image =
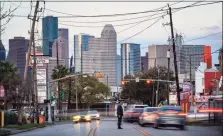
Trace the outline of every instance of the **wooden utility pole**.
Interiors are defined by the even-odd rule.
[[[175,42],[173,29],[173,25],[172,16],[171,7],[169,7],[170,22],[171,30],[171,36],[172,40],[173,48],[174,61],[175,73],[176,87],[178,102],[179,107],[180,105],[180,92],[179,85],[178,70],[177,66],[176,51]]]
[[[24,73],[24,85],[26,84],[27,80],[27,73],[30,60],[30,56],[32,43],[34,43],[34,34],[35,24],[37,20],[37,16],[39,5],[39,1],[36,1],[35,12],[34,10],[34,15],[33,19],[30,18],[30,16],[27,16],[29,17],[27,18],[32,20],[32,22],[30,37],[28,49],[26,60],[25,68]]]

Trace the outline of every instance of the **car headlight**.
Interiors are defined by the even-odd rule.
[[[80,119],[80,116],[73,116],[73,119]]]
[[[101,115],[97,114],[96,117],[99,117]]]
[[[88,119],[91,117],[88,115],[86,115],[85,118]]]

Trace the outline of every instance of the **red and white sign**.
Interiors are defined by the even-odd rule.
[[[4,97],[4,87],[2,86],[0,86],[0,97]]]

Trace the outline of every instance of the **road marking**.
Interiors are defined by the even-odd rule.
[[[93,136],[96,136],[96,132],[97,128],[96,126],[93,133]]]
[[[90,131],[89,131],[87,136],[90,136],[91,132],[93,128],[91,128]]]
[[[153,136],[144,130],[138,127],[133,127],[143,135],[141,136]]]

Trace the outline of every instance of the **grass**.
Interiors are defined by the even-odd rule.
[[[0,136],[6,136],[10,135],[10,131],[8,130],[0,130]]]
[[[12,128],[20,130],[28,129],[37,128],[42,128],[47,126],[51,124],[48,123],[43,123],[45,124],[30,124],[16,125],[9,125],[5,127],[7,128],[11,128],[12,130]]]

